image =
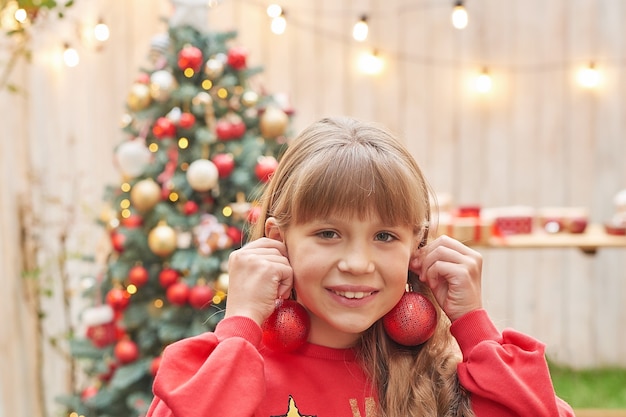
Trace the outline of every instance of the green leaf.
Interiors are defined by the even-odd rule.
[[[103,357],[107,349],[100,349],[94,346],[90,340],[86,339],[75,339],[69,341],[70,345],[70,351],[72,355],[78,358],[99,359]]]
[[[146,359],[142,359],[127,365],[117,368],[110,383],[111,387],[122,390],[127,388],[149,373],[149,364],[150,360]]]

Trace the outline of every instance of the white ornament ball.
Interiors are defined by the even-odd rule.
[[[97,326],[109,323],[114,320],[114,310],[107,304],[103,305],[86,309],[82,314],[82,323],[86,326],[90,327],[93,326]]]
[[[142,140],[133,140],[121,144],[117,149],[115,155],[118,168],[123,175],[130,178],[134,178],[142,175],[151,161],[152,157],[151,153]]]
[[[192,188],[196,191],[205,192],[217,186],[219,174],[217,168],[214,163],[206,159],[200,159],[191,163],[188,168],[186,174],[187,180]]]
[[[171,95],[172,91],[177,87],[176,81],[172,73],[166,70],[158,70],[153,73],[150,77],[150,90],[152,98],[160,102],[164,102],[168,100]]]

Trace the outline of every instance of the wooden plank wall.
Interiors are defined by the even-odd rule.
[[[384,123],[403,137],[437,192],[450,193],[458,204],[478,203],[484,207],[510,205],[590,207],[593,222],[603,222],[613,214],[612,195],[626,187],[626,119],[625,38],[626,3],[610,0],[513,0],[468,0],[470,25],[460,32],[449,24],[452,1],[438,0],[329,0],[284,2],[289,27],[282,37],[270,33],[265,0],[225,0],[209,14],[208,27],[214,30],[238,29],[237,42],[250,50],[249,60],[266,68],[260,80],[269,91],[287,93],[296,111],[294,131],[325,115],[347,114]],[[0,415],[44,415],[43,404],[54,410],[52,398],[67,389],[67,367],[61,355],[38,337],[29,287],[21,276],[25,265],[39,265],[38,281],[54,295],[42,298],[44,338],[58,337],[75,318],[83,301],[75,296],[70,307],[63,306],[63,290],[75,294],[99,273],[98,266],[77,259],[77,253],[96,254],[104,232],[91,221],[100,213],[103,185],[119,180],[112,162],[113,148],[122,138],[119,126],[128,89],[146,58],[152,37],[166,29],[160,18],[171,11],[167,0],[106,1],[78,2],[66,19],[42,24],[31,42],[36,56],[30,65],[21,64],[11,78],[25,90],[19,95],[0,92],[1,139],[0,144],[0,271],[4,285],[0,295],[0,369]],[[626,365],[626,249],[603,249],[591,257],[575,249],[521,250],[485,249],[484,299],[490,313],[500,328],[512,326],[544,341],[552,360],[577,367]],[[76,23],[103,17],[111,28],[111,39],[99,53],[80,45],[81,65],[68,70],[56,59],[63,41],[76,42]],[[375,46],[387,64],[380,76],[367,76],[354,69],[359,53]],[[597,90],[583,90],[574,81],[575,70],[592,59],[603,72],[603,83]],[[468,87],[473,76],[486,65],[495,81],[493,93],[481,96]],[[362,45],[350,39],[352,23],[363,13],[369,14],[370,39]],[[43,390],[34,389],[42,379]]]

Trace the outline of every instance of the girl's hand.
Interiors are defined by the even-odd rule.
[[[277,240],[266,238],[260,238],[231,253],[228,266],[229,280],[226,311],[225,316],[245,316],[251,318],[260,325],[274,311],[276,298],[288,298],[293,284],[293,272],[288,259],[285,245]]]
[[[411,271],[419,275],[421,281],[427,284],[431,289],[438,303],[450,319],[454,321],[463,315],[474,310],[482,308],[481,285],[482,261],[482,255],[454,239],[444,235],[439,237],[424,247],[417,250],[409,265]]]

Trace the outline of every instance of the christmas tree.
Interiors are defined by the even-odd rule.
[[[85,296],[90,304],[80,316],[85,332],[70,339],[71,356],[85,374],[74,393],[59,398],[69,414],[80,416],[144,416],[152,398],[151,387],[163,349],[172,342],[213,329],[223,316],[228,284],[227,260],[229,253],[244,243],[246,227],[258,214],[254,198],[277,166],[277,160],[286,145],[291,112],[282,101],[252,86],[254,78],[262,69],[248,67],[246,50],[235,44],[236,32],[207,33],[192,24],[184,23],[185,15],[197,18],[199,14],[179,9],[176,15],[181,22],[170,21],[168,34],[153,38],[147,66],[129,88],[123,140],[115,150],[115,161],[122,175],[121,183],[107,188],[105,195],[108,207],[100,219],[107,228],[112,248],[103,274]]]

